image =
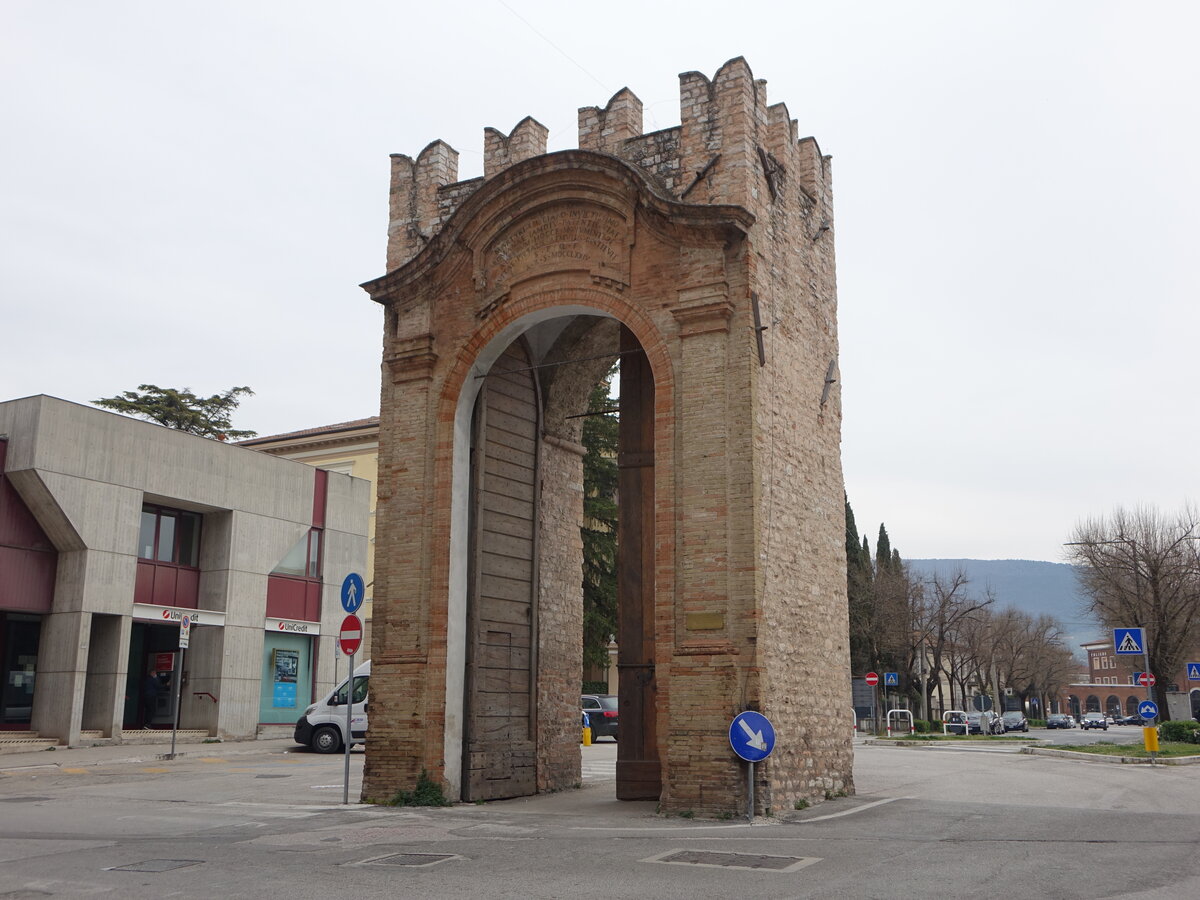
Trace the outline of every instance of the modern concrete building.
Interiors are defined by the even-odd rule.
[[[276,435],[262,436],[237,442],[239,446],[252,448],[270,455],[302,462],[321,469],[365,479],[369,484],[368,558],[363,572],[367,596],[358,614],[364,623],[363,647],[369,649],[373,602],[376,491],[379,449],[379,416],[366,418]]]
[[[289,729],[312,698],[333,685],[340,582],[351,571],[364,572],[367,560],[369,482],[45,396],[0,402],[0,728],[28,730],[72,744],[87,736],[119,740],[128,729],[171,726],[179,672],[179,727],[204,730],[215,737],[238,739]],[[183,616],[192,622],[187,650],[178,654]]]

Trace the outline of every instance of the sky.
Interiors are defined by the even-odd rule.
[[[1200,300],[1200,90],[1200,4],[1083,2],[636,3],[613,0],[601,6],[522,0],[435,3],[230,0],[2,0],[0,13],[0,399],[45,393],[82,404],[148,383],[212,394],[238,384],[252,387],[233,424],[268,435],[377,415],[382,315],[358,285],[385,272],[389,153],[415,154],[439,137],[460,151],[460,179],[481,175],[484,126],[507,132],[528,114],[548,127],[550,151],[577,147],[577,108],[602,104],[626,85],[644,102],[646,132],[679,124],[678,74],[694,70],[709,76],[739,55],[833,160],[845,480],[860,531],[873,537],[882,521],[903,557],[1060,560],[1075,522],[1121,505],[1154,504],[1170,512],[1200,495],[1196,360]]]

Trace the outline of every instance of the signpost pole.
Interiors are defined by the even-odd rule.
[[[1153,702],[1153,686],[1154,678],[1151,672],[1149,664],[1148,641],[1148,632],[1143,625],[1142,636],[1144,667],[1146,684],[1147,700]],[[1157,746],[1157,731],[1155,731],[1152,749],[1148,731],[1144,728],[1144,742],[1149,753],[1151,765],[1155,766]]]
[[[350,754],[352,743],[352,721],[355,687],[355,656],[361,640],[363,626],[355,613],[365,601],[365,588],[361,575],[351,572],[345,578],[341,586],[340,597],[343,608],[347,614],[340,628],[338,646],[348,658],[347,691],[346,698],[346,726],[344,734],[344,771],[343,804],[348,804],[348,795],[350,771]]]
[[[350,751],[352,743],[352,718],[354,690],[354,666],[355,654],[351,653],[348,658],[349,662],[349,671],[347,683],[346,706],[346,726],[344,738],[344,779],[343,804],[348,804],[348,791],[350,771]]]
[[[181,648],[178,654],[178,668],[175,674],[174,709],[171,746],[170,753],[165,757],[170,760],[174,760],[176,753],[176,743],[180,714],[181,689],[184,661],[186,650]]]
[[[174,678],[174,708],[171,747],[170,752],[165,758],[171,760],[175,759],[176,753],[176,743],[180,714],[181,699],[185,652],[190,642],[191,616],[185,613],[180,620],[180,627],[178,641],[178,668]]]
[[[754,819],[754,762],[748,760],[748,821],[752,823]]]

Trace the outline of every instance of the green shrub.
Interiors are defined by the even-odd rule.
[[[921,719],[914,719],[913,723],[913,727],[916,733],[923,734],[929,733],[933,730],[933,726],[929,721]]]
[[[441,786],[430,778],[425,770],[422,770],[412,791],[398,791],[391,800],[388,805],[408,807],[445,807],[451,805],[450,801],[445,797]]]
[[[1046,726],[1046,719],[1035,719],[1031,718],[1027,720],[1030,727],[1034,727],[1043,728]]]
[[[1159,727],[1160,737],[1163,741],[1200,744],[1200,723],[1193,720],[1166,721]]]
[[[601,681],[583,681],[581,694],[589,694],[604,695],[608,694],[608,686],[607,682]]]

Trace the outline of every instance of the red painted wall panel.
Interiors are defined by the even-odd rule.
[[[47,613],[51,611],[54,593],[57,561],[57,554],[0,546],[0,610]]]
[[[7,446],[7,441],[0,439],[0,609],[49,613],[52,609],[57,563],[57,552],[20,496],[4,474]]]
[[[320,583],[277,575],[270,575],[268,581],[266,615],[270,617],[306,621],[319,621]]]
[[[194,609],[198,608],[199,570],[166,565],[160,565],[144,560],[139,560],[137,566],[134,602]]]

